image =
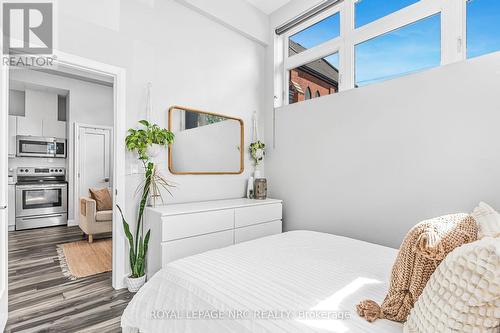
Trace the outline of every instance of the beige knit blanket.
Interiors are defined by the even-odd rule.
[[[391,273],[391,280],[388,293],[381,306],[371,300],[366,300],[357,305],[357,313],[370,322],[374,321],[379,318],[383,318],[399,322],[405,321],[417,299],[421,294],[429,278],[446,255],[461,245],[477,240],[478,227],[472,216],[465,214],[453,214],[444,216],[421,222],[413,227],[406,236],[401,246]]]

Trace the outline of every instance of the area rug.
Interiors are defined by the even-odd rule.
[[[94,275],[112,270],[112,239],[106,239],[104,240],[97,240],[92,243],[84,240],[75,242],[61,244],[57,245],[57,250],[60,264],[63,274],[70,279],[73,280]]]

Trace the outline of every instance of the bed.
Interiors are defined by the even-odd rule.
[[[122,315],[121,324],[124,332],[144,332],[220,333],[231,332],[245,333],[294,332],[300,333],[313,332],[353,332],[388,333],[403,332],[402,324],[384,320],[368,323],[356,314],[355,305],[360,301],[366,299],[382,301],[388,288],[388,282],[391,268],[397,253],[395,249],[330,234],[307,231],[293,231],[258,239],[188,257],[173,262],[153,276],[133,298]]]

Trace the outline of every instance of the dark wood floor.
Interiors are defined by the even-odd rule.
[[[120,325],[120,317],[122,313],[132,296],[126,289],[115,291],[111,285],[111,272],[71,281],[62,274],[55,245],[82,239],[82,233],[78,227],[69,227],[64,226],[23,231],[9,232],[9,318],[5,332],[121,332]]]

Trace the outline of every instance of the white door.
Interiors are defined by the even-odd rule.
[[[107,127],[83,125],[77,125],[77,144],[78,146],[76,159],[78,183],[78,195],[76,199],[78,203],[81,196],[88,196],[90,188],[97,188],[112,187],[111,171],[112,169],[112,129]],[[80,205],[76,204],[77,210],[78,215]]]
[[[0,331],[3,331],[7,321],[8,283],[7,275],[8,273],[8,248],[7,244],[8,226],[7,209],[14,209],[14,207],[8,207],[8,131],[8,71],[5,66],[0,66],[0,94],[1,98],[0,109]]]

